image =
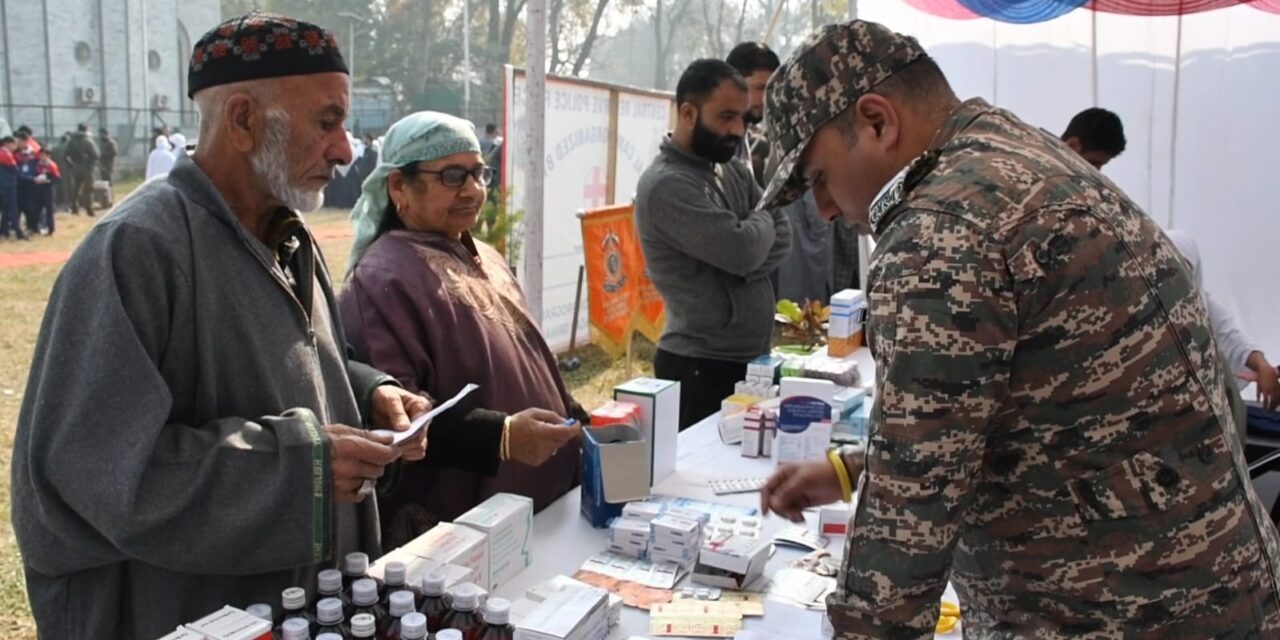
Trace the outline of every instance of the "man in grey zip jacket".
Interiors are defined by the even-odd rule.
[[[373,369],[348,360],[329,272],[297,210],[317,209],[334,166],[350,163],[351,152],[341,123],[349,106],[349,78],[333,39],[318,27],[281,17],[255,14],[232,19],[197,42],[189,83],[203,117],[199,148],[193,158],[181,157],[167,177],[146,183],[92,230],[61,272],[49,301],[20,415],[12,461],[12,521],[23,559],[31,606],[41,638],[137,639],[158,637],[225,606],[278,601],[283,588],[314,587],[316,574],[350,551],[380,552],[376,501],[369,495],[389,463],[425,456],[423,436],[394,448],[390,438],[366,433],[365,425],[402,430],[429,405]],[[268,43],[247,57],[224,50],[225,41]]]
[[[666,304],[667,325],[658,345],[654,363],[656,377],[682,382],[680,427],[684,429],[718,410],[722,401],[744,377],[748,361],[770,350],[775,300],[769,277],[791,250],[791,231],[786,218],[780,211],[755,211],[762,191],[745,165],[733,160],[742,142],[748,105],[747,85],[741,75],[723,60],[697,60],[684,72],[677,86],[678,124],[640,180],[637,189],[635,218],[648,271]]]

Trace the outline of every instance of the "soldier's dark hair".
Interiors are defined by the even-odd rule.
[[[77,126],[77,131],[82,132],[87,132],[88,128],[87,124],[82,123]]]
[[[1103,108],[1094,107],[1082,111],[1072,118],[1066,130],[1061,137],[1065,141],[1073,137],[1079,140],[1082,152],[1100,151],[1116,156],[1125,150],[1127,142],[1124,134],[1122,122],[1118,115]]]
[[[6,136],[0,139],[0,145],[12,143],[15,143],[15,138],[12,136]]]
[[[743,42],[733,48],[726,58],[726,62],[737,70],[744,77],[760,71],[765,71],[772,73],[778,69],[780,65],[779,57],[766,44],[759,42]]]
[[[923,55],[905,66],[893,72],[889,77],[872,87],[871,92],[909,103],[924,112],[944,115],[952,109],[957,99],[945,75],[931,57]],[[854,129],[853,111],[852,106],[836,118],[837,126],[851,145],[856,144],[856,133]]]
[[[28,125],[24,124],[18,127],[17,132],[24,133],[29,135],[34,132]]]
[[[872,88],[872,92],[906,101],[916,106],[931,109],[945,108],[948,112],[955,100],[955,95],[945,75],[934,60],[927,55],[923,55],[905,66],[895,71],[887,78]]]
[[[676,92],[676,103],[678,107],[686,103],[692,103],[699,107],[723,82],[730,81],[743,91],[747,91],[746,81],[741,74],[726,62],[715,59],[699,59],[690,64],[678,81]]]
[[[21,140],[25,141],[30,139],[30,135],[26,132],[21,131],[17,131],[14,136],[17,140]]]
[[[109,132],[110,133],[108,129],[104,127],[99,129],[99,133],[102,135],[109,135]]]
[[[497,128],[496,124],[490,123],[491,124],[486,124],[485,129],[485,134],[492,134],[497,132]]]

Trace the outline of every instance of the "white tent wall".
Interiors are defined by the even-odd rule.
[[[1234,310],[1245,331],[1280,362],[1280,289],[1271,277],[1280,245],[1280,199],[1276,194],[1280,164],[1280,16],[1243,6],[1178,17],[1138,17],[1077,10],[1050,22],[1019,26],[985,19],[955,20],[930,15],[899,0],[860,2],[858,16],[917,37],[938,61],[961,97],[981,96],[1056,134],[1062,131],[1073,114],[1094,104],[1117,112],[1125,123],[1128,150],[1105,168],[1105,173],[1163,226],[1186,230],[1199,240],[1206,287],[1216,299]]]

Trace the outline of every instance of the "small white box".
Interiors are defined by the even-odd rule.
[[[186,626],[188,630],[202,634],[206,640],[271,640],[271,623],[251,615],[244,611],[230,606],[226,606],[220,610]]]
[[[634,520],[651,521],[658,517],[662,512],[662,508],[661,504],[652,502],[631,502],[624,506],[623,511],[623,517]]]
[[[551,594],[545,601],[525,616],[515,631],[515,640],[596,640],[604,638],[607,633],[609,612],[609,599],[606,591],[592,587],[569,587]]]
[[[705,541],[701,548],[698,559],[699,564],[737,574],[748,574],[755,565],[768,557],[770,541],[738,535],[721,535]]]
[[[679,540],[687,543],[697,540],[701,534],[701,523],[696,520],[692,520],[669,514],[665,514],[654,519],[651,524],[654,538],[666,540]]]
[[[840,390],[835,383],[829,380],[789,377],[782,379],[780,394],[782,399],[800,396],[806,396],[820,399],[834,406],[835,395]]]
[[[456,519],[454,523],[486,534],[488,542],[488,582],[480,585],[485,588],[494,590],[506,583],[532,563],[532,535],[533,501],[528,497],[507,493],[498,493]]]
[[[475,574],[475,583],[482,586],[490,584],[488,553],[488,536],[484,533],[464,526],[451,523],[440,523],[401,548],[414,556],[443,563],[459,565],[471,569]]]
[[[646,540],[650,537],[651,529],[651,523],[647,520],[625,517],[625,516],[614,520],[610,525],[610,539],[615,540]]]
[[[649,465],[649,487],[654,486],[675,472],[680,416],[680,383],[652,378],[637,378],[614,388],[614,400],[622,402],[629,402],[640,407],[640,433],[650,446]]]
[[[157,640],[206,640],[206,638],[203,634],[184,628],[178,628],[175,631],[160,638]]]
[[[687,506],[668,506],[663,514],[684,519],[695,521],[704,526],[709,522],[710,516],[707,512]]]
[[[558,575],[547,581],[530,588],[527,592],[525,598],[516,600],[512,605],[511,624],[518,626],[523,619],[539,604],[545,601],[554,594],[569,588],[586,588],[590,585],[568,576]],[[619,624],[624,600],[616,594],[608,593],[608,626],[613,627]],[[516,615],[516,603],[523,603],[527,605],[521,608],[521,615]]]
[[[819,533],[824,536],[846,536],[852,512],[850,505],[843,504],[825,506],[820,509],[819,520]],[[857,478],[853,482],[857,484]]]
[[[387,563],[395,561],[403,563],[406,568],[405,585],[416,589],[426,575],[431,572],[437,570],[444,574],[446,589],[462,582],[474,582],[475,572],[470,568],[419,557],[400,548],[385,555],[372,565],[367,572],[367,576],[385,584],[385,573]]]

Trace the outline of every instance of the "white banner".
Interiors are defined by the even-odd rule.
[[[672,125],[672,103],[671,99],[623,93],[619,97],[618,130],[614,192],[614,204],[629,204],[634,198],[636,185],[643,171],[658,154],[659,146]]]
[[[671,100],[657,96],[629,93],[623,88],[548,77],[546,103],[544,214],[543,313],[540,323],[543,335],[553,350],[562,351],[569,345],[579,267],[583,264],[582,233],[577,213],[582,210],[630,200],[641,172],[649,165],[669,124]],[[511,194],[514,211],[527,211],[524,203],[526,179],[521,163],[524,155],[526,83],[523,74],[508,68],[506,88],[504,184]],[[616,176],[611,194],[608,179],[610,139],[611,92],[618,92],[619,107]],[[578,322],[578,344],[589,342],[585,289]]]

